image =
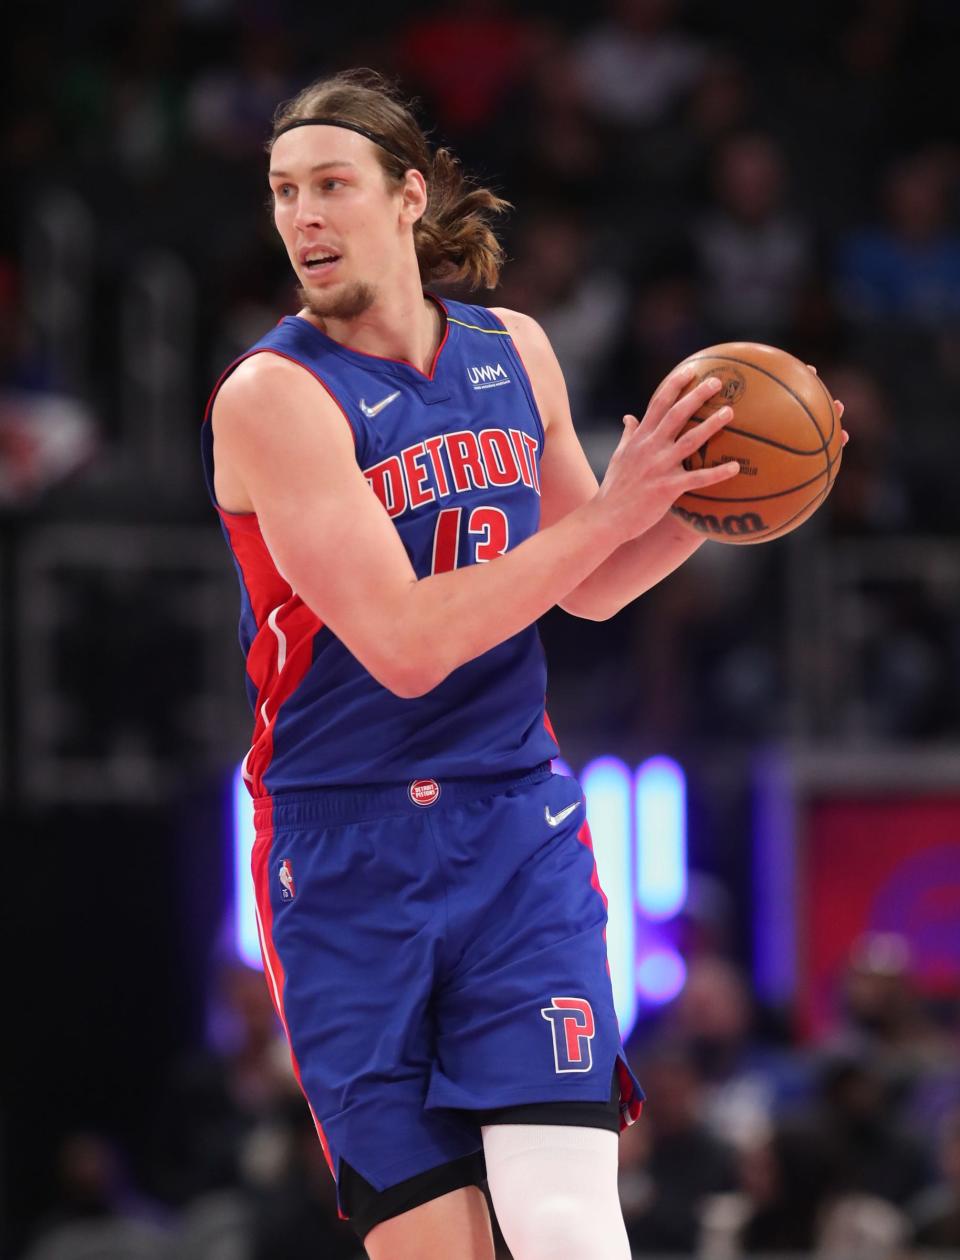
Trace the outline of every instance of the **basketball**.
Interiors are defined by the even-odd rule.
[[[688,391],[710,375],[720,378],[723,387],[685,427],[685,431],[724,405],[733,406],[734,418],[685,463],[688,468],[712,467],[734,459],[740,464],[740,474],[722,484],[680,496],[671,511],[692,530],[716,541],[737,544],[765,542],[788,533],[807,520],[828,497],[841,460],[841,426],[835,413],[831,394],[817,375],[800,360],[780,349],[751,342],[733,342],[705,348],[683,360],[697,369]]]

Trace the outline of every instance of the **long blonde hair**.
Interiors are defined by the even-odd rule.
[[[450,150],[442,147],[432,151],[409,106],[393,86],[374,70],[354,69],[315,81],[276,110],[269,148],[284,129],[292,123],[313,118],[326,118],[353,124],[382,138],[393,152],[378,145],[376,154],[387,177],[399,184],[409,168],[420,170],[427,184],[428,202],[426,212],[414,227],[414,241],[422,282],[464,282],[471,289],[496,287],[505,254],[492,226],[493,219],[510,208],[510,204],[466,175]]]

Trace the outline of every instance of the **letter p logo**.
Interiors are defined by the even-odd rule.
[[[595,1021],[590,1003],[584,999],[572,997],[554,997],[550,1006],[541,1009],[541,1015],[551,1025],[556,1073],[587,1072],[592,1069],[592,1039],[595,1034]]]

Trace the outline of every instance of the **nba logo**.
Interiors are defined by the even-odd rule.
[[[283,901],[292,901],[295,896],[295,886],[291,863],[289,859],[283,859],[280,864],[279,871],[279,878],[281,886],[281,897]]]
[[[541,1009],[541,1015],[551,1025],[556,1073],[589,1072],[592,1067],[592,1039],[595,1034],[595,1021],[590,1003],[584,999],[571,997],[553,997],[551,1006]]]

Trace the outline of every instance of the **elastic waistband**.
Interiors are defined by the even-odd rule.
[[[393,815],[414,815],[489,796],[537,782],[551,775],[551,765],[548,760],[526,772],[489,777],[436,779],[422,778],[399,784],[320,788],[294,793],[281,793],[254,799],[254,823],[257,831],[285,829],[314,824],[349,823]]]

